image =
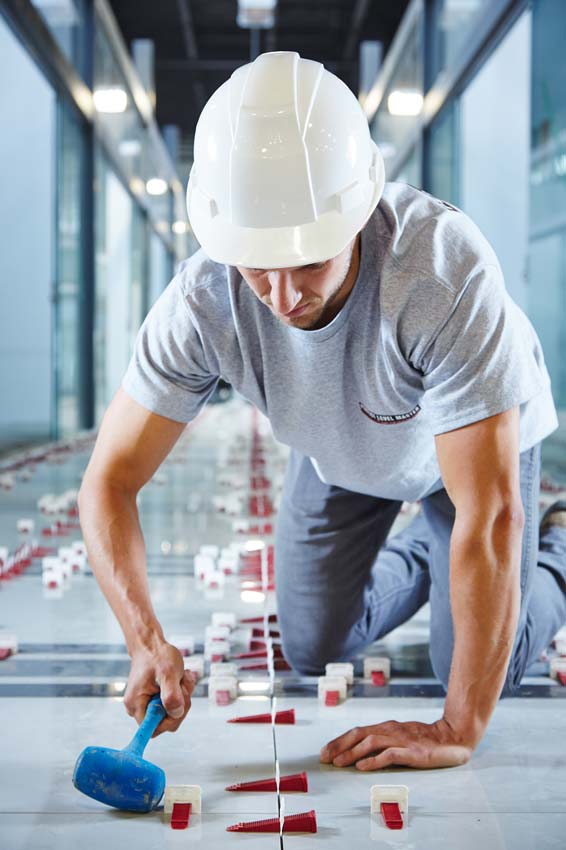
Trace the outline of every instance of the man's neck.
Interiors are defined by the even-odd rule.
[[[359,270],[361,258],[361,240],[360,233],[357,233],[356,240],[352,252],[348,271],[342,285],[336,294],[336,298],[328,305],[328,314],[325,310],[324,323],[325,325],[332,321],[345,304],[353,288],[357,278]]]

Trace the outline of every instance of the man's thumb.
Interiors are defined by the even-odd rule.
[[[174,687],[169,686],[165,688],[162,685],[161,690],[161,700],[168,715],[176,719],[183,717],[185,706],[184,697],[180,686]]]

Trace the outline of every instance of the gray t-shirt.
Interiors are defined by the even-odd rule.
[[[361,233],[361,259],[357,280],[343,308],[327,326],[313,332],[285,326],[261,303],[234,267],[213,262],[201,249],[181,264],[177,274],[153,306],[138,333],[135,350],[122,383],[126,392],[147,409],[180,422],[192,421],[210,397],[220,375],[269,418],[275,437],[310,458],[321,480],[347,489],[384,498],[415,501],[443,486],[432,437],[520,405],[520,451],[524,451],[558,428],[558,422],[540,342],[529,320],[508,294],[496,255],[481,231],[463,212],[409,185],[387,182],[380,202]]]

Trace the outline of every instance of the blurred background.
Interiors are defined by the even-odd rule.
[[[72,436],[96,427],[126,368],[139,324],[180,263],[198,248],[187,219],[185,200],[196,120],[209,95],[239,66],[265,51],[292,50],[323,63],[353,90],[365,111],[372,135],[385,156],[387,180],[406,181],[462,208],[477,223],[497,251],[511,296],[530,318],[542,342],[562,426],[543,443],[543,466],[554,478],[566,482],[566,12],[565,0],[211,0],[2,0],[0,8],[0,456],[18,447]]]

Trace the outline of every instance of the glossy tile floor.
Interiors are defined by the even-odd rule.
[[[162,805],[147,815],[116,811],[77,792],[71,782],[75,761],[82,748],[95,744],[119,749],[125,746],[138,728],[121,703],[130,665],[120,628],[89,570],[73,576],[68,589],[51,591],[43,588],[39,559],[19,576],[0,582],[0,632],[16,633],[20,652],[0,662],[0,850],[134,847],[138,849],[200,844],[210,850],[234,845],[304,849],[314,844],[331,848],[374,846],[444,850],[543,850],[566,846],[566,689],[548,679],[548,664],[541,661],[524,681],[520,696],[499,704],[488,731],[469,764],[448,770],[418,771],[394,769],[375,774],[320,765],[319,747],[349,728],[390,719],[431,721],[441,713],[442,691],[432,676],[427,655],[427,609],[367,652],[390,655],[394,674],[387,688],[374,689],[361,681],[361,659],[356,660],[356,680],[347,702],[333,709],[318,705],[315,680],[285,673],[242,672],[238,699],[224,709],[210,704],[206,678],[197,685],[190,714],[177,732],[150,740],[143,757],[165,769],[168,784],[199,784],[202,789],[202,815],[193,815],[188,830],[173,831],[163,817]],[[240,497],[244,510],[248,499],[250,439],[254,426],[263,443],[275,502],[285,463],[285,450],[273,443],[265,422],[240,401],[207,408],[140,496],[140,513],[146,541],[152,601],[167,636],[190,632],[201,652],[205,629],[214,611],[232,611],[241,619],[274,611],[273,593],[247,593],[239,576],[230,576],[221,591],[204,591],[193,575],[193,557],[202,544],[227,545],[248,539],[235,531],[232,523],[248,516],[247,512],[231,516],[217,510],[217,495]],[[22,481],[18,471],[13,489],[0,492],[0,544],[13,551],[21,540],[16,530],[17,519],[28,516],[36,521],[35,539],[50,521],[38,514],[37,500],[46,493],[60,494],[79,487],[89,448],[66,456],[63,464],[39,463],[30,481]],[[226,833],[226,827],[234,823],[292,814],[315,809],[319,832],[311,835],[258,835]],[[388,831],[378,815],[370,815],[370,787],[375,784],[406,784],[409,788],[409,817],[403,831]],[[274,776],[278,768],[281,775],[307,771],[309,794],[229,793],[223,789],[231,783]],[[277,710],[295,707],[297,723],[289,726],[227,724],[229,717],[270,711],[274,703]],[[390,532],[399,531],[419,505],[407,505]],[[64,545],[81,535],[79,531],[46,545]],[[558,496],[541,494],[541,507]]]

